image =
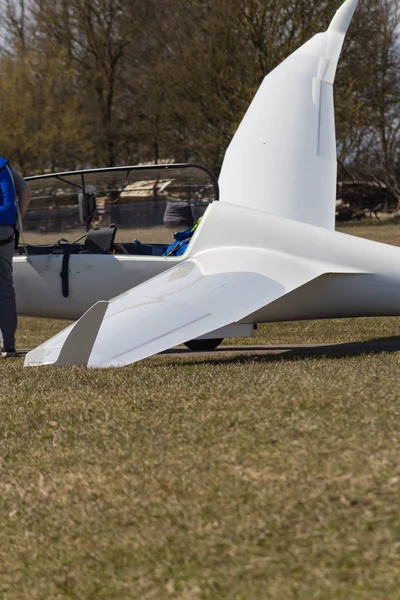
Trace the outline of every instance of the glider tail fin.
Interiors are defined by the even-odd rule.
[[[335,221],[336,177],[337,173],[333,91],[332,86],[344,38],[359,0],[346,0],[334,17],[328,30],[315,36],[295,52],[265,78],[231,142],[224,159],[219,182],[222,201],[334,230]]]

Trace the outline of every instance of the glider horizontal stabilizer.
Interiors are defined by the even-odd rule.
[[[271,256],[268,252],[260,250],[228,248],[205,252],[195,258],[186,261],[137,288],[133,289],[111,301],[102,323],[88,363],[88,367],[106,367],[130,364],[240,320],[290,291],[296,284],[301,285],[321,274],[283,256]],[[260,260],[270,267],[262,273],[252,267]],[[297,274],[290,285],[288,277],[281,274],[289,271]],[[216,262],[221,266],[217,269],[213,268]]]
[[[141,285],[134,288],[110,301],[103,317],[101,313],[103,306],[94,305],[74,326],[68,328],[26,356],[25,365],[50,364],[86,364],[90,367],[121,366],[135,362],[240,320],[300,285],[307,282],[321,274],[319,270],[313,270],[297,261],[261,250],[231,249],[210,251],[184,262]],[[97,313],[90,325],[97,326],[96,335],[89,336],[94,343],[90,355],[80,347],[87,334],[87,321],[94,309]],[[261,273],[253,268],[260,260],[269,267]],[[216,272],[213,265],[216,261],[221,266]],[[72,339],[75,332],[75,344]]]

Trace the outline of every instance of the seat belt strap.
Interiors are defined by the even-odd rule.
[[[62,282],[62,293],[64,298],[67,298],[69,295],[69,269],[70,251],[70,247],[66,244],[63,248],[63,254],[62,267],[60,275]]]

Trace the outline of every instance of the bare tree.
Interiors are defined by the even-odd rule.
[[[317,3],[304,0],[93,0],[1,0],[4,14],[0,65],[5,76],[0,81],[0,99],[4,116],[0,140],[26,169],[35,169],[113,164],[174,157],[178,160],[198,160],[206,163],[218,171],[227,145],[264,76],[313,34],[326,28],[341,0],[322,0]],[[364,0],[359,7],[339,65],[336,86],[336,108],[339,155],[345,167],[386,181],[398,181],[400,84],[398,37],[399,0]]]

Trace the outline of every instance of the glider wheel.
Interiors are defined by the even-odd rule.
[[[223,338],[219,339],[196,339],[188,341],[184,345],[189,349],[195,351],[210,351],[215,349],[223,342]]]

